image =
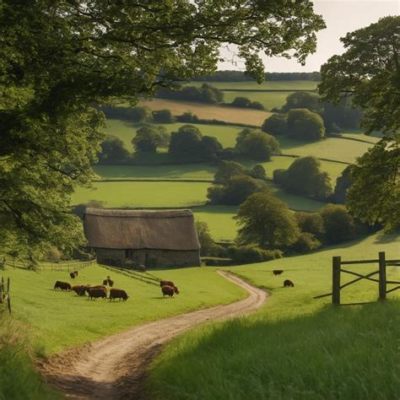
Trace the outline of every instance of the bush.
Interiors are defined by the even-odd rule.
[[[238,205],[245,201],[249,196],[257,191],[261,190],[264,187],[254,179],[248,176],[239,176],[241,175],[233,177],[223,185],[215,185],[211,186],[208,190],[207,196],[212,204],[231,205]]]
[[[192,125],[184,125],[179,128],[177,132],[171,132],[171,138],[169,148],[169,153],[176,157],[185,159],[196,158],[200,158],[200,146],[202,135],[198,128]]]
[[[218,156],[218,155],[222,150],[223,148],[221,144],[217,139],[217,138],[209,136],[203,136],[201,140],[200,147],[200,153],[201,159],[206,160],[216,160]]]
[[[326,243],[331,244],[335,244],[351,240],[355,238],[356,234],[356,227],[354,219],[343,205],[339,205],[329,204],[323,208],[320,212],[324,222],[325,235],[325,239]]]
[[[209,103],[214,104],[222,102],[224,96],[222,91],[208,84],[204,83],[201,87],[187,86],[184,87],[179,90],[173,90],[166,88],[162,88],[157,92],[156,97],[187,101]]]
[[[265,120],[261,128],[261,130],[265,132],[274,136],[286,135],[287,131],[287,114],[277,113],[276,113],[271,116]]]
[[[217,183],[224,184],[226,183],[235,176],[240,175],[245,175],[246,171],[244,167],[239,163],[232,161],[221,161],[218,165],[218,167],[214,176],[214,181]]]
[[[306,92],[298,91],[300,92],[295,92],[291,94],[287,97],[285,105],[281,108],[283,112],[287,112],[292,109],[307,109],[314,112],[321,112],[323,108],[322,104],[318,95],[314,93]]]
[[[219,157],[222,160],[228,160],[226,161],[233,160],[237,155],[237,153],[235,149],[233,148],[225,148],[220,152]]]
[[[310,198],[323,201],[330,197],[332,190],[330,179],[327,173],[320,170],[320,161],[313,157],[303,157],[295,160],[285,172],[278,170],[274,170],[274,181],[282,186],[286,190],[295,194],[303,195]]]
[[[114,136],[108,136],[101,145],[101,150],[98,156],[100,164],[118,164],[123,163],[127,160],[129,156],[129,152],[125,149],[124,144],[121,139]]]
[[[153,111],[153,114],[152,112],[154,122],[161,123],[170,123],[174,122],[174,118],[170,110],[166,109],[162,109],[164,110]]]
[[[305,233],[309,233],[313,235],[320,240],[323,240],[325,232],[324,223],[322,216],[318,213],[297,212],[295,215],[298,224],[301,231]]]
[[[236,98],[232,101],[231,106],[235,107],[246,108],[256,109],[260,110],[264,110],[265,109],[263,105],[259,102],[253,102],[249,99],[246,97],[234,97]]]
[[[264,167],[260,164],[256,164],[249,172],[249,175],[255,179],[265,180],[266,178],[266,172]]]
[[[348,165],[343,171],[341,175],[337,178],[335,187],[334,192],[332,196],[332,201],[335,203],[339,203],[344,204],[346,201],[347,192],[350,187],[352,183],[351,174],[352,170],[352,166]]]
[[[275,259],[282,258],[282,252],[279,250],[266,250],[261,248],[254,245],[245,245],[243,246],[233,246],[228,248],[228,254],[235,264],[239,264],[254,263],[272,260]]]
[[[145,125],[138,129],[136,135],[132,140],[132,144],[137,152],[143,152],[154,153],[157,151],[157,147],[161,146],[165,147],[168,146],[170,135],[166,132],[165,128],[149,125]]]
[[[297,240],[290,248],[292,250],[297,253],[303,254],[311,252],[316,250],[321,247],[321,243],[313,234],[306,232],[302,232]]]
[[[260,161],[269,161],[272,154],[279,151],[279,144],[276,139],[272,136],[257,130],[246,128],[239,133],[236,142],[236,149],[238,153],[250,159]]]
[[[190,112],[185,112],[185,113],[181,115],[176,117],[176,119],[178,122],[189,123],[197,123],[199,122],[199,118],[194,114]]]
[[[282,169],[277,169],[273,171],[273,179],[274,183],[278,184],[283,186],[286,174],[286,170]]]
[[[146,107],[136,107],[132,108],[128,107],[120,107],[104,106],[99,109],[105,114],[108,119],[119,119],[139,123],[147,122],[151,122],[152,118],[152,112],[150,108]]]
[[[325,130],[324,123],[320,115],[306,109],[293,109],[288,112],[287,127],[287,131],[290,137],[297,140],[306,141],[315,141],[319,140],[323,138],[325,134]]]
[[[221,252],[221,246],[217,245],[213,240],[210,233],[209,228],[206,222],[196,221],[196,228],[201,248],[201,256],[219,256]]]

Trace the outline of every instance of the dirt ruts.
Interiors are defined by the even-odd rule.
[[[160,320],[136,327],[122,333],[116,334],[82,347],[64,352],[53,357],[40,365],[40,369],[49,383],[64,393],[67,399],[92,400],[141,400],[145,399],[143,388],[147,368],[152,359],[157,356],[166,342],[195,326],[208,321],[221,320],[248,314],[258,309],[265,301],[267,297],[266,292],[251,285],[236,276],[226,272],[218,271],[225,278],[246,290],[249,294],[247,298],[227,305],[221,305]]]

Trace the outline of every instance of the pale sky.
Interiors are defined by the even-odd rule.
[[[302,66],[294,60],[289,60],[277,57],[271,58],[264,57],[264,62],[267,72],[302,72],[319,71],[321,65],[327,61],[332,55],[342,53],[344,49],[339,39],[347,33],[366,26],[378,21],[382,17],[390,15],[400,15],[400,0],[314,0],[314,8],[315,12],[322,15],[325,21],[327,28],[317,33],[318,44],[316,53],[310,55],[307,59],[306,65]],[[219,70],[244,70],[244,64],[234,54],[234,48],[229,49],[222,49],[222,54],[233,60],[233,62],[225,62],[219,64]]]

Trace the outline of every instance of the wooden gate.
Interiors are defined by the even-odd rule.
[[[332,304],[337,305],[341,305],[341,290],[363,279],[364,279],[378,283],[378,300],[385,300],[387,294],[396,290],[400,289],[400,281],[395,281],[387,280],[386,273],[386,267],[391,266],[400,267],[400,260],[386,260],[385,252],[379,252],[378,259],[343,261],[340,256],[334,256],[332,259],[332,291],[333,292],[313,297],[315,299],[332,296]],[[375,264],[379,265],[377,270],[364,275],[341,267],[345,265],[356,265],[358,264]],[[341,272],[355,276],[356,278],[344,284],[341,284]],[[393,284],[398,285],[388,290],[387,287],[388,284]],[[353,304],[363,304],[361,303],[350,303]]]

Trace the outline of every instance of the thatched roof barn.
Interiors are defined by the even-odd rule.
[[[140,210],[124,210],[87,208],[84,217],[84,230],[90,247],[96,250],[98,262],[113,265],[143,265],[147,267],[172,266],[189,266],[200,265],[200,245],[195,227],[193,213],[189,210],[164,210],[160,211]]]

